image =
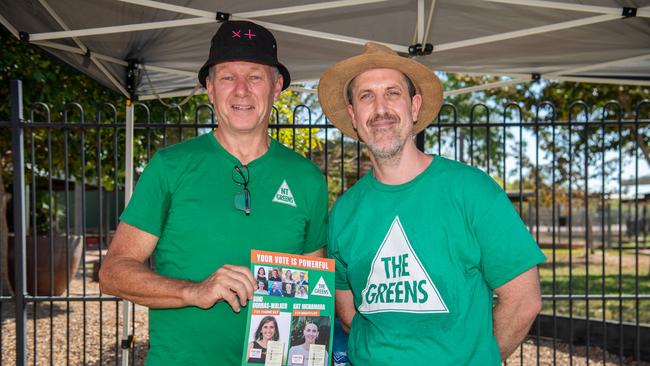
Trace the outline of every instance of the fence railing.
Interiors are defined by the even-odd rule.
[[[540,268],[543,297],[543,314],[532,328],[530,341],[508,362],[512,363],[561,364],[566,360],[583,359],[600,361],[650,360],[650,215],[650,163],[647,150],[649,132],[650,101],[641,101],[625,120],[621,106],[613,102],[595,111],[581,101],[570,105],[569,120],[557,121],[553,104],[543,103],[529,111],[515,104],[492,108],[480,104],[463,111],[445,104],[439,117],[416,140],[420,148],[480,167],[494,177],[506,190],[516,209],[549,258]],[[147,313],[143,307],[132,308],[130,333],[135,339],[121,333],[120,299],[100,293],[97,282],[97,273],[124,206],[125,133],[124,106],[94,105],[92,115],[79,104],[69,103],[60,108],[61,113],[54,117],[46,103],[33,103],[23,109],[19,89],[12,89],[14,111],[11,121],[0,121],[0,146],[11,146],[12,165],[6,164],[4,174],[13,180],[6,184],[13,198],[7,210],[9,241],[0,270],[7,278],[0,286],[2,364],[118,364],[123,346],[129,350],[131,364],[142,364],[147,351]],[[299,105],[288,116],[275,109],[269,129],[271,136],[314,161],[327,176],[331,203],[371,168],[365,146],[344,136],[308,106]],[[135,180],[157,149],[207,132],[217,126],[211,106],[200,105],[188,113],[179,108],[156,112],[135,103],[134,162]],[[577,343],[588,347],[578,350]]]

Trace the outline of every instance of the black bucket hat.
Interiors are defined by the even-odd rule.
[[[220,27],[212,39],[208,60],[207,60],[198,73],[199,82],[206,88],[206,78],[212,65],[223,62],[232,61],[247,61],[277,67],[280,73],[283,77],[283,83],[282,90],[284,90],[290,85],[291,79],[288,69],[277,60],[277,46],[275,38],[270,31],[263,27],[254,23],[246,21],[225,21]]]

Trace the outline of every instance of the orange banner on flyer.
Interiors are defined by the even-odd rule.
[[[293,310],[292,316],[304,316],[315,317],[320,316],[320,311],[318,310]]]
[[[287,266],[324,271],[334,272],[334,259],[312,257],[308,256],[279,253],[251,250],[251,262],[262,264],[282,266]]]
[[[252,314],[255,315],[272,315],[276,316],[280,314],[280,310],[278,309],[252,309]]]

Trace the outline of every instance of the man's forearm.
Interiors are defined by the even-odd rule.
[[[186,292],[194,283],[165,277],[154,272],[144,264],[132,259],[116,259],[104,264],[100,274],[100,287],[102,292],[123,298],[138,304],[153,308],[176,308],[191,305],[187,300]]]
[[[519,345],[524,339],[537,315],[541,309],[541,297],[537,267],[533,267],[507,283],[496,289],[495,292],[498,296],[496,306],[493,307],[493,331],[499,346],[502,360],[505,360]]]
[[[497,303],[493,310],[493,331],[501,353],[502,360],[504,360],[513,353],[526,337],[532,324],[540,310],[541,302],[533,300],[528,301],[524,301],[517,303]]]
[[[514,352],[524,339],[528,333],[528,331],[535,320],[535,316],[538,312],[532,312],[527,309],[522,309],[518,306],[510,306],[499,303],[492,309],[492,317],[494,333],[501,352],[501,359],[504,360]]]
[[[341,325],[345,332],[349,333],[352,321],[356,313],[356,309],[354,306],[353,295],[350,290],[336,290],[335,295],[335,303],[336,313],[339,318]]]

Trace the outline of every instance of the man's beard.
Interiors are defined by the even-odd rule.
[[[396,115],[387,112],[383,114],[377,114],[368,120],[367,125],[370,126],[376,121],[381,119],[394,121],[398,124],[394,125],[374,131],[370,129],[371,136],[384,135],[380,140],[390,140],[389,146],[381,146],[373,143],[365,142],[374,157],[380,160],[393,160],[401,153],[410,135],[403,136],[399,135],[401,131],[399,127],[400,118]]]

